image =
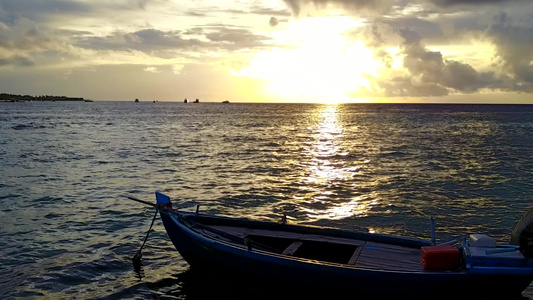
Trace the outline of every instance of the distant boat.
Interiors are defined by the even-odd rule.
[[[224,100],[226,101],[221,102],[226,104],[230,102],[228,100]]]
[[[82,100],[85,102],[93,102],[93,100],[87,99]]]
[[[186,97],[184,100],[184,103],[188,103],[188,99]]]
[[[197,99],[192,103],[199,103],[199,99]]]
[[[134,102],[136,102],[136,103],[140,101],[137,99],[136,98]]]

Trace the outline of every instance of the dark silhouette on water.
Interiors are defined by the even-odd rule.
[[[80,97],[55,96],[51,95],[32,96],[30,95],[18,95],[14,94],[0,93],[0,102],[14,102],[37,101],[53,101],[51,102],[58,101],[78,101],[93,102],[90,100],[85,100],[84,98]]]

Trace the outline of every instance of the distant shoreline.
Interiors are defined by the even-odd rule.
[[[40,96],[22,95],[8,94],[4,93],[0,93],[0,102],[14,102],[37,101],[73,101],[86,101],[84,98],[80,97],[70,97],[62,96],[44,95]]]

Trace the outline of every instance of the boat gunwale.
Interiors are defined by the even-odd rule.
[[[279,231],[288,231],[303,234],[314,234],[333,237],[362,240],[414,248],[416,247],[431,246],[431,242],[426,240],[400,236],[396,236],[385,234],[356,231],[350,231],[332,227],[319,226],[306,224],[296,224],[278,223],[267,221],[254,220],[246,218],[234,218],[222,216],[215,216],[197,213],[188,213],[178,212],[182,220],[186,222],[193,222],[202,224],[208,226],[213,224],[206,224],[206,222],[217,222],[217,225],[225,226],[245,227],[253,229],[261,229]]]

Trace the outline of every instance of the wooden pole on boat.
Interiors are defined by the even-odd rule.
[[[141,203],[154,207],[155,205],[156,204],[143,200],[133,197],[129,196],[123,196],[131,200]]]

